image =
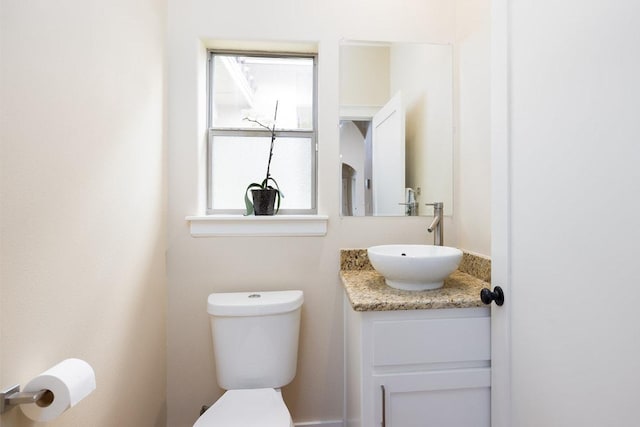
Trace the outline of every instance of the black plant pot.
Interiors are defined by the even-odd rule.
[[[253,189],[251,190],[254,208],[254,215],[274,215],[274,209],[276,197],[277,189]]]

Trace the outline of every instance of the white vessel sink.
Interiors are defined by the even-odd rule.
[[[401,245],[381,245],[368,248],[368,256],[372,266],[385,278],[386,284],[395,289],[418,291],[422,290],[437,289],[443,286],[445,280],[458,266],[462,258],[462,251],[456,248],[443,246],[399,244]]]

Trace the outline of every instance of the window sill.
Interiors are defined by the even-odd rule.
[[[203,215],[201,216],[187,216],[186,220],[190,222],[190,234],[194,237],[250,236],[325,236],[327,231],[328,216],[322,215],[286,215],[264,216],[218,215]]]

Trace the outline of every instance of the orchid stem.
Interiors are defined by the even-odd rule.
[[[273,125],[271,131],[271,140],[269,156],[268,163],[265,180],[265,184],[268,184],[268,182],[270,175],[270,165],[272,158],[273,154],[273,150],[275,138],[275,130],[277,114],[278,106],[278,101],[279,103],[278,99],[276,102],[274,116]]]

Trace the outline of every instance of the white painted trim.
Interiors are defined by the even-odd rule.
[[[348,362],[347,358],[348,356],[347,347],[349,338],[348,335],[348,326],[347,322],[348,310],[350,310],[350,305],[348,302],[348,298],[343,290],[341,290],[342,298],[342,307],[343,321],[342,319],[343,347],[342,357],[343,365],[343,370],[342,399],[343,403],[342,412],[343,420],[347,420],[348,404],[347,398],[348,382],[347,376],[348,368]]]
[[[263,216],[219,215],[204,215],[202,216],[187,216],[186,220],[190,222],[190,232],[193,237],[249,236],[323,236],[327,234],[328,215],[285,215]]]
[[[293,424],[297,427],[310,427],[314,426],[329,427],[343,427],[343,421],[339,420],[335,420],[333,421],[317,421],[307,422],[295,423]]]
[[[511,167],[510,150],[510,95],[509,50],[510,26],[509,0],[492,0],[491,21],[491,124],[492,196],[491,208],[492,216],[491,231],[492,284],[503,288],[505,295],[505,304],[501,307],[491,304],[492,377],[491,400],[491,427],[511,427],[511,406],[511,332],[510,325],[511,319],[510,246]]]
[[[340,105],[340,120],[371,120],[373,117],[383,106],[376,106],[354,105]]]

